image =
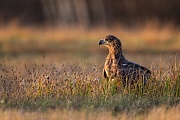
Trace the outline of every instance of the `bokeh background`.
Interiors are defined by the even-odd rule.
[[[179,25],[180,27],[180,2],[177,0],[102,0],[32,0],[28,1],[22,0],[0,0],[0,57],[3,61],[5,59],[12,60],[21,59],[27,61],[31,58],[31,62],[37,62],[37,58],[40,59],[49,58],[51,62],[60,61],[83,60],[88,61],[92,64],[99,62],[98,64],[103,64],[107,51],[106,47],[98,47],[98,40],[109,34],[113,34],[121,39],[124,52],[128,58],[146,65],[149,65],[160,60],[160,56],[163,56],[165,60],[169,61],[170,57],[175,57],[179,58],[180,42]],[[41,64],[43,60],[39,60]]]
[[[85,25],[83,26],[111,25],[115,24],[122,23],[128,26],[130,26],[140,22],[144,22],[144,20],[158,19],[159,21],[164,23],[169,21],[173,22],[178,25],[180,20],[180,2],[177,0],[110,0],[112,1],[106,0],[33,0],[29,1],[19,0],[0,0],[0,17],[2,23],[7,23],[15,19],[18,19],[21,25],[30,25],[28,24],[41,25],[47,24],[54,25]]]

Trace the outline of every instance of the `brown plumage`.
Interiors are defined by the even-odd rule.
[[[104,45],[109,49],[109,53],[106,59],[103,71],[104,77],[107,79],[121,79],[123,83],[129,83],[131,84],[141,79],[145,84],[150,77],[151,72],[148,69],[133,62],[128,61],[124,56],[122,52],[122,48],[121,41],[116,37],[112,35],[108,35],[105,37],[106,38],[99,41],[99,45]]]

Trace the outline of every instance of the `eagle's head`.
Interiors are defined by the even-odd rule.
[[[121,45],[122,47],[121,42],[117,37],[116,37],[113,35],[107,35],[105,38],[100,40],[99,42],[99,46],[102,45],[106,45],[104,46],[108,47],[109,50],[113,52],[117,51],[121,51]]]

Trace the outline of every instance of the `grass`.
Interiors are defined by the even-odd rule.
[[[168,69],[158,66],[159,67],[152,70],[152,77],[148,84],[144,88],[141,83],[137,83],[137,87],[132,88],[124,87],[120,83],[119,89],[117,90],[114,83],[108,83],[108,88],[104,79],[100,77],[101,75],[101,69],[98,68],[98,66],[90,67],[90,65],[82,64],[82,65],[73,63],[69,64],[63,64],[55,64],[39,65],[29,66],[25,64],[20,67],[15,66],[10,66],[6,64],[1,64],[1,79],[0,83],[1,89],[1,102],[0,106],[3,108],[17,108],[35,110],[43,110],[59,108],[64,109],[64,108],[71,109],[79,110],[84,109],[100,109],[102,108],[111,111],[120,112],[125,110],[128,111],[136,111],[137,113],[141,113],[150,110],[148,109],[156,106],[167,105],[165,106],[170,107],[178,105],[180,100],[180,86],[179,88],[180,80],[180,70],[179,63],[174,66],[176,64],[170,64]]]
[[[113,34],[120,38],[123,44],[123,49],[127,51],[135,52],[144,51],[158,52],[163,51],[171,51],[176,52],[180,50],[179,48],[180,40],[179,42],[180,37],[180,33],[179,28],[177,28],[172,24],[164,24],[162,25],[155,21],[151,21],[137,26],[133,28],[128,28],[121,25],[117,25],[113,27],[105,28],[102,27],[89,29],[81,27],[77,27],[73,26],[71,28],[63,27],[58,27],[54,28],[50,27],[37,28],[31,27],[20,27],[13,23],[8,26],[1,27],[0,32],[0,47],[2,55],[9,53],[13,54],[26,53],[33,53],[31,52],[38,53],[47,52],[54,53],[62,50],[67,51],[70,49],[76,51],[80,51],[79,47],[89,52],[97,51],[97,42],[104,37],[109,34]]]
[[[89,30],[80,28],[75,29],[61,28],[51,29],[53,28],[24,28],[11,25],[0,29],[0,109],[1,107],[0,116],[6,117],[6,114],[12,114],[23,119],[27,116],[31,116],[35,115],[34,119],[58,119],[62,116],[65,120],[67,114],[74,118],[80,116],[84,119],[90,119],[96,117],[103,120],[106,114],[108,119],[144,119],[159,118],[154,113],[159,112],[164,120],[164,113],[168,119],[172,112],[172,111],[176,111],[176,115],[173,115],[174,119],[178,118],[180,99],[180,66],[179,45],[179,30],[171,25],[162,26],[151,23],[148,23],[145,28],[137,27],[139,29],[115,28],[116,29],[98,28]],[[122,34],[123,49],[127,58],[151,69],[152,76],[148,83],[145,87],[141,83],[137,83],[131,90],[128,86],[124,87],[120,83],[117,90],[116,83],[106,83],[102,76],[102,69],[107,52],[106,49],[97,45],[99,39],[110,33],[117,35]],[[12,118],[3,118],[7,120]]]
[[[43,113],[38,111],[38,112],[19,110],[14,109],[12,110],[0,110],[0,115],[3,120],[33,120],[58,120],[60,119],[65,120],[74,119],[83,120],[87,119],[98,120],[105,120],[103,119],[110,120],[150,120],[154,119],[163,120],[178,120],[180,117],[179,112],[180,114],[179,106],[170,108],[167,109],[166,107],[162,106],[161,107],[153,108],[147,113],[142,115],[136,115],[133,113],[124,112],[119,114],[115,115],[114,116],[112,112],[104,111],[96,111],[96,112],[85,110],[78,111],[70,110],[64,109],[66,110],[61,110],[57,109],[53,110],[49,110]]]

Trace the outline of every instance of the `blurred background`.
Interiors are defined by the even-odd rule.
[[[7,24],[14,20],[18,20],[21,25],[43,25],[47,24],[52,25],[69,25],[67,26],[73,25],[90,26],[99,25],[106,26],[121,23],[125,25],[130,26],[136,24],[145,20],[158,19],[159,22],[165,23],[170,21],[177,25],[180,25],[180,4],[179,0],[110,0],[112,1],[106,0],[33,0],[29,1],[21,0],[0,0],[0,16],[1,24]]]
[[[62,61],[74,59],[81,59],[89,61],[93,64],[93,61],[100,61],[102,64],[108,52],[105,47],[98,47],[98,43],[99,39],[103,38],[108,34],[113,34],[122,40],[123,49],[127,57],[135,61],[145,64],[149,64],[159,60],[159,56],[164,55],[167,60],[171,56],[179,58],[180,44],[180,4],[179,0],[104,0],[28,0],[0,0],[0,56],[1,60],[7,59],[8,61],[13,60],[24,60],[35,59],[36,63],[38,59],[44,59],[44,58],[56,61]]]

